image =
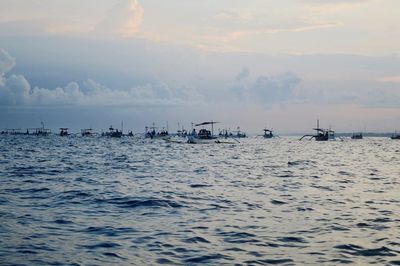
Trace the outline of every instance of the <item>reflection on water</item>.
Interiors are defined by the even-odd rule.
[[[188,145],[128,138],[118,139],[67,137],[2,136],[0,143],[0,263],[36,265],[53,264],[118,264],[122,265],[175,264],[308,264],[374,263],[383,264],[400,264],[400,142],[381,138],[364,139],[360,141],[300,142],[294,138],[266,139],[246,139],[235,145]]]

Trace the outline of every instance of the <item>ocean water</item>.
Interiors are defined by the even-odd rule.
[[[321,265],[357,264],[400,265],[400,141],[383,138],[323,142],[299,141],[295,138],[285,137],[267,140],[254,138],[245,139],[235,145],[196,145],[169,143],[128,137],[119,139],[102,138],[60,137],[55,135],[46,137],[22,136],[0,136],[0,264],[5,265],[192,265],[200,264],[221,265],[264,265],[271,264],[294,265],[308,264]]]

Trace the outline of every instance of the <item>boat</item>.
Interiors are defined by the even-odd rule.
[[[0,132],[1,135],[24,135],[27,134],[20,129],[5,129],[5,130]]]
[[[51,130],[44,127],[44,123],[42,122],[41,121],[42,127],[38,128],[32,128],[27,130],[27,134],[30,135],[28,134],[39,136],[46,136],[50,134],[51,132]],[[34,132],[32,133],[29,132]]]
[[[69,135],[68,130],[68,128],[60,128],[60,134],[58,135],[63,136],[68,136]]]
[[[360,131],[359,133],[354,133],[352,134],[351,139],[357,139],[355,140],[362,139],[363,139],[363,135]]]
[[[262,131],[264,131],[263,137],[267,139],[273,138],[274,136],[273,131],[272,129],[268,129],[266,128]]]
[[[201,144],[218,143],[218,137],[213,134],[213,128],[214,124],[217,124],[218,122],[211,121],[209,122],[204,122],[197,124],[193,125],[196,127],[202,126],[202,127],[197,134],[195,127],[193,129],[191,134],[187,136],[187,142],[193,144]],[[209,125],[211,126],[211,130],[205,129],[207,128],[203,127],[208,125]]]
[[[91,128],[87,129],[82,129],[81,132],[81,136],[85,137],[86,136],[93,136],[93,132]]]
[[[399,134],[396,130],[394,134],[391,135],[393,136],[389,137],[394,140],[396,140],[400,139],[400,132]]]
[[[118,138],[122,137],[123,134],[122,130],[114,129],[113,126],[110,126],[108,132],[104,132],[103,131],[102,136]]]
[[[228,138],[245,138],[247,137],[246,133],[240,130],[240,126],[239,128],[238,126],[236,131],[233,131],[234,133],[227,129],[221,130],[219,133],[219,137]]]
[[[152,138],[150,139],[161,138],[161,139],[168,138],[169,136],[169,132],[163,128],[161,131],[158,131],[158,128],[154,126],[154,123],[152,127],[145,127],[145,138]]]
[[[315,135],[310,135],[308,134],[301,137],[300,140],[301,140],[306,137],[310,137],[309,140],[313,139],[313,138],[317,141],[327,141],[330,139],[334,139],[334,131],[330,129],[324,129],[319,127],[319,120],[317,120],[317,127],[313,129],[314,131],[315,129],[316,133]]]

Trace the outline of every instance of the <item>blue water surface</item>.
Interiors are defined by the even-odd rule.
[[[63,137],[54,135],[46,137],[22,136],[0,136],[0,265],[155,265],[159,264],[180,265],[210,264],[215,265],[290,265],[307,264],[322,265],[357,264],[400,265],[400,141],[383,138],[323,142],[299,141],[293,137],[270,139],[248,138],[236,144],[197,145],[170,143],[159,140],[147,140],[139,138]]]

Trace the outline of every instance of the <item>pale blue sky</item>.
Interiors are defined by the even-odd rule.
[[[341,130],[359,130],[363,128],[376,131],[400,129],[400,16],[400,0],[253,0],[247,1],[229,0],[119,0],[0,0],[0,108],[5,110],[0,117],[0,121],[10,126],[22,126],[28,122],[46,119],[55,123],[59,120],[47,113],[60,114],[60,107],[73,110],[84,108],[88,114],[107,108],[109,121],[91,121],[92,125],[102,125],[123,118],[127,123],[140,128],[152,121],[178,120],[188,124],[194,120],[206,120],[213,118],[224,121],[233,127],[240,124],[253,132],[269,124],[284,132],[304,131],[313,126],[314,120],[318,117]],[[88,124],[89,116],[85,120],[73,121],[79,125]],[[140,114],[129,115],[139,110]]]

